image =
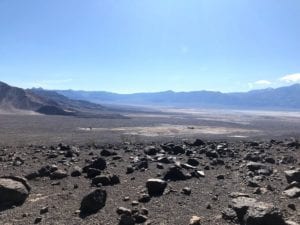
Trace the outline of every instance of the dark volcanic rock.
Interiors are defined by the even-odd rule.
[[[148,190],[149,195],[152,196],[159,196],[163,194],[166,187],[167,187],[167,183],[164,181],[160,179],[149,179],[146,184],[146,186]]]
[[[218,151],[212,150],[206,152],[206,156],[210,158],[218,158],[219,156],[217,152]]]
[[[93,178],[101,174],[101,170],[93,168],[88,168],[86,174],[87,172],[87,177],[89,178]]]
[[[45,166],[39,169],[38,172],[38,173],[40,177],[46,177],[50,176],[50,174],[54,172],[58,169],[57,166],[53,165],[52,166],[46,165],[48,166]]]
[[[285,175],[288,182],[288,183],[292,183],[293,181],[300,182],[300,168],[295,169],[297,170],[291,170],[285,171]]]
[[[198,166],[200,164],[198,160],[194,158],[189,158],[191,159],[188,159],[187,163],[190,165],[194,166]]]
[[[126,174],[130,174],[134,172],[134,168],[132,166],[128,166],[126,172]]]
[[[133,217],[135,221],[135,223],[139,224],[144,223],[148,220],[148,217],[144,215],[139,214],[135,214],[134,216],[133,214]]]
[[[106,157],[118,155],[116,154],[118,153],[105,149],[101,151],[100,155]]]
[[[191,195],[191,191],[192,193],[191,188],[187,187],[185,187],[184,189],[183,187],[182,193],[186,195]]]
[[[107,186],[111,184],[109,176],[103,175],[99,175],[101,176],[96,176],[96,177],[92,179],[92,183],[96,185],[100,184],[104,186]]]
[[[257,174],[269,176],[270,175],[273,173],[273,169],[262,163],[253,162],[249,162],[247,165],[248,170],[249,170],[256,173]]]
[[[149,165],[148,160],[147,158],[140,158],[136,157],[134,160],[134,162],[133,166],[136,170],[140,170],[147,169]]]
[[[93,178],[92,182],[94,185],[98,185],[100,184],[104,186],[115,185],[120,183],[120,180],[118,176],[114,175],[113,176],[109,175],[102,175],[98,176],[95,176],[97,177]]]
[[[148,146],[144,149],[144,153],[148,155],[156,155],[159,151],[159,149],[158,149],[154,146]]]
[[[233,203],[232,207],[236,213],[237,217],[242,224],[247,225],[285,225],[284,219],[282,214],[279,209],[274,206],[274,205],[262,202],[258,202],[256,199],[245,197],[239,197],[234,199],[233,198],[232,204]]]
[[[24,185],[24,183],[15,179],[5,178],[0,178],[0,210],[6,209],[16,205],[22,205],[25,201],[29,194],[30,190],[30,189],[28,185]]]
[[[125,214],[126,215],[131,215],[132,213],[132,211],[131,210],[124,207],[119,207],[116,212],[118,213],[116,214],[123,215]]]
[[[283,156],[280,161],[281,164],[294,164],[297,162],[297,158],[296,160],[293,156]]]
[[[205,145],[205,142],[200,139],[196,139],[194,142],[194,143],[191,144],[194,146],[201,146]]]
[[[247,164],[247,168],[251,171],[256,171],[261,169],[265,169],[268,167],[264,164],[255,162],[251,162]]]
[[[87,173],[87,172],[90,168],[99,170],[103,170],[106,169],[107,165],[105,159],[101,158],[98,158],[89,165],[83,168],[83,172],[86,173]]]
[[[96,213],[105,206],[107,197],[107,195],[106,191],[101,189],[97,189],[84,197],[81,203],[81,205],[80,209],[81,213],[80,212],[81,217],[85,217],[90,215]]]
[[[138,201],[142,203],[146,203],[150,201],[151,200],[151,196],[147,194],[143,194],[139,197]]]
[[[74,177],[78,177],[82,175],[82,168],[78,166],[75,166],[73,169],[72,173],[71,171],[71,176]]]
[[[68,175],[66,171],[61,170],[58,170],[54,171],[54,172],[50,174],[50,179],[55,180],[63,179],[64,178],[68,177]]]
[[[119,224],[120,225],[135,225],[135,221],[133,217],[130,215],[123,214],[120,219]]]
[[[183,172],[181,168],[176,166],[174,166],[170,168],[169,169],[165,174],[163,179],[166,180],[176,181],[181,180],[187,180],[189,177],[185,174]]]
[[[179,154],[184,154],[185,152],[185,151],[181,146],[173,144],[174,143],[168,143],[170,144],[166,144],[161,146],[163,150],[164,150],[170,154],[178,155]]]

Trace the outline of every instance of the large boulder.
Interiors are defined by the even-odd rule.
[[[293,188],[288,189],[283,192],[283,194],[291,198],[296,198],[300,197],[300,188],[296,187],[291,187]]]
[[[97,189],[84,197],[81,203],[80,212],[81,217],[85,217],[92,214],[96,213],[105,206],[107,197],[107,195],[106,191],[101,189]]]
[[[233,209],[236,213],[238,220],[242,223],[240,224],[249,225],[285,225],[285,220],[284,222],[283,216],[279,209],[274,206],[274,205],[262,202],[259,202],[255,199],[247,197],[237,197],[239,198],[234,198],[232,201],[232,207]]]
[[[5,178],[0,178],[0,207],[1,209],[5,209],[10,208],[14,206],[18,206],[23,204],[28,196],[30,192],[30,188],[25,178],[17,177],[3,177]]]

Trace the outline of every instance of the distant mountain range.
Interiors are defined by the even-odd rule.
[[[282,110],[300,110],[300,84],[273,89],[264,89],[241,93],[226,93],[207,91],[181,92],[175,92],[171,91],[152,93],[120,94],[98,91],[85,91],[59,90],[53,91],[35,88],[26,90],[19,88],[10,86],[0,81],[0,112],[16,113],[17,112],[32,112],[49,115],[59,115],[88,117],[125,118],[117,112],[123,112],[129,109],[123,106],[143,106],[176,107],[190,107],[240,109],[259,109]],[[101,104],[111,105],[106,107]]]
[[[26,90],[19,88],[10,86],[6,83],[0,82],[0,113],[26,113],[32,112],[49,115],[79,116],[82,117],[101,117],[118,118],[122,116],[115,113],[111,111],[107,108],[95,103],[91,103],[86,101],[80,100],[73,100],[66,97],[53,91],[49,91],[41,89],[34,89]]]
[[[247,109],[266,109],[289,110],[296,110],[300,109],[300,84],[295,84],[295,85],[273,89],[273,88],[236,93],[225,93],[209,91],[177,92],[170,91],[153,93],[120,94],[100,91],[84,91],[62,90],[57,90],[56,92],[71,99],[82,100],[98,103],[129,105],[144,106],[156,106],[179,107],[201,107]]]

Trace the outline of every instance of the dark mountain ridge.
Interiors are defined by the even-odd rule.
[[[57,106],[55,102],[44,99],[40,96],[36,95],[32,92],[30,91],[26,91],[23,89],[7,85],[6,83],[0,82],[0,108],[3,110],[27,110],[36,111],[40,108],[45,105],[48,105]]]
[[[66,97],[53,91],[49,91],[41,89],[28,89],[26,90],[16,87],[9,86],[9,85],[0,81],[0,110],[3,112],[8,112],[12,113],[22,111],[34,112],[42,114],[51,115],[56,115],[90,117],[96,117],[119,118],[123,116],[111,111],[107,108],[101,105],[81,100],[73,100]]]

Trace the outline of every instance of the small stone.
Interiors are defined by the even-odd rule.
[[[50,174],[50,179],[55,180],[63,179],[64,178],[68,177],[68,175],[66,171],[61,170],[58,170],[54,171],[54,172]]]
[[[131,197],[127,196],[123,198],[123,202],[124,200],[125,202],[130,200],[130,198]]]
[[[197,139],[193,142],[195,143],[192,143],[192,146],[201,146],[205,145],[205,142],[199,139]]]
[[[132,201],[131,205],[134,206],[138,206],[139,204],[140,203],[136,201]]]
[[[123,214],[120,219],[119,224],[120,225],[135,225],[135,222],[132,216],[130,215]]]
[[[139,198],[139,200],[138,201],[142,203],[146,203],[150,201],[151,199],[150,195],[146,194],[142,194]]]
[[[191,188],[187,187],[185,187],[184,189],[183,187],[182,193],[186,195],[191,195],[191,191],[192,192]]]
[[[45,207],[41,209],[40,212],[41,215],[45,214],[49,212],[49,207]]]
[[[225,178],[225,176],[223,175],[218,175],[217,178],[219,180],[224,180]]]
[[[210,209],[208,210],[212,209],[212,205],[208,203],[206,207],[206,209]]]
[[[80,166],[75,166],[72,172],[71,173],[72,178],[73,177],[77,177],[81,176],[82,172],[82,168],[78,167]]]
[[[127,169],[126,173],[129,174],[133,173],[134,172],[134,168],[132,166],[128,166]]]
[[[141,214],[143,215],[147,215],[146,216],[149,214],[149,210],[145,208],[142,208],[141,210]]]
[[[42,217],[37,217],[34,222],[34,224],[38,224],[38,223],[42,222]]]
[[[193,216],[190,220],[189,225],[201,225],[201,218],[197,216]]]
[[[194,171],[193,173],[192,171],[192,176],[197,178],[201,178],[205,177],[205,173],[202,171]]]
[[[296,205],[292,203],[288,205],[288,208],[293,209],[291,210],[296,211]]]
[[[91,168],[96,169],[101,171],[102,170],[106,169],[107,165],[106,160],[102,158],[98,158],[89,165],[83,168],[83,172],[86,173],[88,170],[89,169]]]
[[[164,168],[163,164],[159,163],[157,165],[158,170],[159,169],[164,169]]]
[[[132,211],[131,210],[124,207],[119,207],[117,210],[117,214],[121,215],[125,215],[123,214],[127,215],[131,215],[132,213]]]
[[[159,149],[158,149],[154,146],[147,146],[144,151],[145,154],[150,155],[156,155],[159,151]]]
[[[148,217],[144,215],[138,214],[137,214],[133,216],[136,223],[140,224],[141,223],[145,223],[148,219]]]

